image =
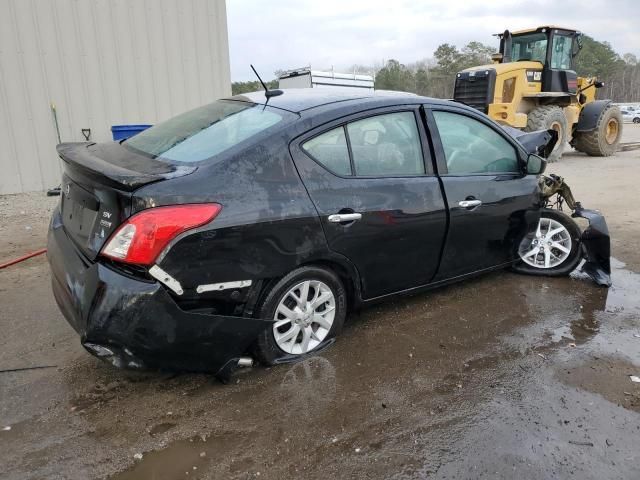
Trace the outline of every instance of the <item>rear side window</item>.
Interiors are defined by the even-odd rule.
[[[455,174],[510,173],[519,173],[519,167],[516,149],[503,137],[488,126],[479,121],[467,116],[449,112],[433,111],[445,155],[448,173]]]
[[[345,176],[408,176],[425,174],[425,167],[422,152],[422,148],[414,112],[399,112],[379,115],[355,121],[328,131],[309,140],[302,145],[303,149],[318,162],[334,173]]]
[[[205,106],[200,107],[158,124],[128,139],[125,145],[149,155],[172,161],[191,163],[205,160],[233,147],[282,121],[284,112],[261,105],[243,102],[220,100]]]
[[[313,138],[302,145],[302,148],[310,155],[329,170],[339,175],[348,176],[352,173],[344,128],[341,126]]]

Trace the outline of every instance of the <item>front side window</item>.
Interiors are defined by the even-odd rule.
[[[243,102],[219,100],[208,105],[200,107],[160,123],[126,140],[125,145],[154,157],[171,161],[192,163],[207,159],[233,147],[255,135],[282,121],[286,112],[261,105]]]
[[[547,41],[547,37],[546,33],[532,33],[530,34],[520,35],[512,37],[512,51],[511,53],[512,61],[537,61],[544,64],[546,59]]]
[[[517,152],[513,145],[490,127],[475,119],[459,114],[441,111],[434,111],[433,113],[445,154],[448,173],[461,175],[491,173],[519,173],[519,168]]]
[[[353,159],[355,174],[362,176],[395,175],[419,175],[425,173],[421,144],[414,114],[410,112],[401,112],[379,115],[348,123],[347,128]]]

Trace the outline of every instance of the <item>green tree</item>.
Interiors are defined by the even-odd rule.
[[[421,66],[416,70],[415,77],[415,93],[427,96],[432,94],[430,72],[426,66]]]
[[[462,57],[463,67],[465,68],[492,63],[491,56],[497,49],[491,46],[485,45],[480,42],[472,41],[462,48]]]
[[[453,97],[453,89],[456,73],[467,68],[491,63],[491,55],[495,49],[480,42],[472,41],[463,47],[461,51],[455,46],[447,43],[439,45],[434,53],[437,64],[435,75],[431,77],[432,89],[432,95],[447,98]]]
[[[238,95],[251,92],[264,90],[260,82],[256,80],[257,81],[236,82],[232,82],[232,95]],[[278,81],[275,79],[266,82],[268,89],[274,89],[278,88]]]
[[[584,35],[582,39],[582,48],[576,57],[575,62],[575,69],[578,75],[588,77],[596,76],[599,78],[606,78],[618,72],[624,68],[624,62],[616,52],[612,48],[608,42],[600,42],[595,40],[591,37]]]
[[[442,73],[449,74],[455,74],[458,70],[463,61],[463,57],[462,53],[458,51],[457,46],[446,43],[438,46],[434,53],[434,58],[435,58],[439,69]]]
[[[375,82],[375,88],[382,90],[391,90],[411,92],[415,92],[415,78],[414,73],[403,64],[399,63],[397,60],[391,59],[386,64],[376,75]]]

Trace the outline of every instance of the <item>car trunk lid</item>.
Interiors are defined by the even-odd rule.
[[[116,142],[102,143],[65,143],[58,145],[57,151],[64,164],[64,170],[61,188],[61,211],[64,227],[67,234],[87,258],[94,260],[113,231],[132,214],[131,207],[132,193],[138,188],[148,184],[186,175],[195,171],[197,167],[178,166],[163,162],[141,154],[136,153]]]

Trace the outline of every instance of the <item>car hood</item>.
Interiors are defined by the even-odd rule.
[[[525,149],[530,154],[535,154],[547,159],[555,147],[558,140],[558,132],[552,129],[546,130],[542,130],[531,132],[526,132],[509,126],[503,125],[502,128],[511,136],[517,140]]]

